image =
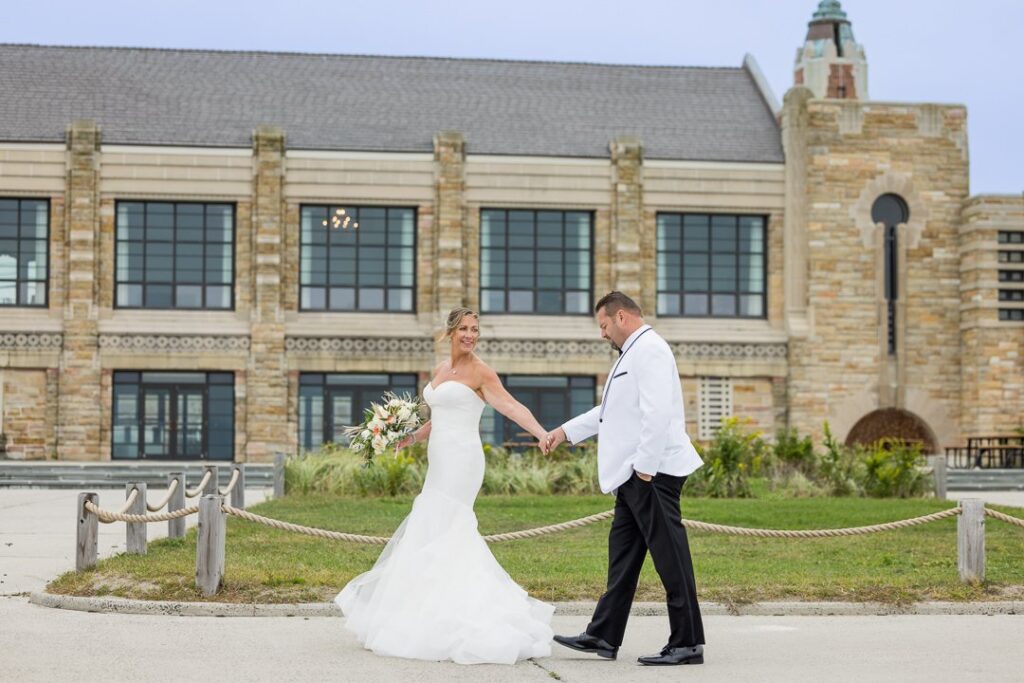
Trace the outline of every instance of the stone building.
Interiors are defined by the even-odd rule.
[[[385,390],[418,391],[446,348],[435,341],[447,310],[462,305],[483,311],[480,353],[506,380],[511,390],[550,426],[595,403],[613,357],[590,316],[594,300],[613,288],[634,295],[677,354],[691,435],[707,439],[724,416],[746,417],[769,434],[786,425],[819,435],[826,420],[840,440],[870,440],[886,434],[919,439],[931,450],[960,444],[967,436],[1012,432],[1024,412],[1024,203],[1019,196],[970,195],[964,106],[869,101],[865,53],[837,1],[824,0],[814,14],[781,107],[750,56],[740,68],[651,67],[504,61],[3,45],[0,57],[0,457],[20,459],[227,459],[257,461],[327,442]],[[494,443],[517,439],[515,427],[488,413],[483,435]]]

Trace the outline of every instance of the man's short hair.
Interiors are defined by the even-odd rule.
[[[601,298],[596,304],[594,308],[595,314],[604,308],[606,315],[611,316],[623,309],[642,317],[642,309],[633,299],[619,291],[612,291]]]

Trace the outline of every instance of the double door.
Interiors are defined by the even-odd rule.
[[[141,390],[143,445],[143,457],[157,459],[178,459],[191,460],[203,458],[207,451],[207,428],[205,416],[206,389],[203,385],[142,385]]]

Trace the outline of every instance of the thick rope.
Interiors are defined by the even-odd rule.
[[[186,497],[191,498],[195,497],[201,493],[209,481],[212,474],[212,470],[207,470],[196,487],[192,489],[186,489]]]
[[[958,507],[915,518],[868,526],[848,528],[813,530],[786,530],[762,529],[728,526],[683,519],[682,523],[688,528],[715,533],[768,538],[824,538],[860,535],[911,527],[959,515],[963,509]],[[368,544],[383,545],[390,539],[384,537],[356,535],[303,526],[265,517],[224,505],[224,511],[232,515],[274,528],[323,538]],[[608,511],[560,524],[508,533],[484,536],[485,542],[497,542],[537,537],[598,522],[613,517],[614,511]]]
[[[260,516],[244,510],[227,505],[223,505],[223,510],[227,513],[246,520],[278,529],[328,539],[375,545],[385,545],[390,538],[382,537],[358,535],[321,529],[313,527],[309,527]]]
[[[161,522],[187,516],[198,512],[198,506],[192,506],[173,511],[155,514],[127,514],[123,512],[116,512],[100,508],[90,501],[86,501],[84,505],[85,509],[95,514],[102,523],[111,523],[117,521],[136,523]]]
[[[225,489],[218,489],[220,495],[224,496],[228,496],[236,486],[240,478],[240,468],[236,467],[233,471],[230,481]]]
[[[147,509],[151,512],[155,512],[161,509],[167,505],[175,491],[176,491],[179,485],[179,478],[175,478],[171,483],[165,496],[159,504],[153,504],[147,503]]]
[[[989,508],[985,508],[985,515],[1010,524],[1024,528],[1024,519],[1020,519]]]
[[[688,528],[716,533],[767,538],[821,538],[853,536],[912,527],[962,514],[962,508],[956,507],[951,509],[913,518],[887,523],[859,527],[815,530],[788,530],[762,529],[727,526],[683,519],[683,524]]]
[[[139,488],[133,488],[122,507],[116,512],[121,513],[125,513],[133,506],[139,495]]]

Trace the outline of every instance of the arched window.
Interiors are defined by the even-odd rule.
[[[909,218],[909,211],[906,202],[898,195],[887,193],[878,197],[872,205],[871,214],[873,223],[883,223],[885,239],[884,243],[885,293],[887,304],[887,338],[889,355],[896,355],[896,305],[899,289],[898,285],[897,226],[906,223]]]

